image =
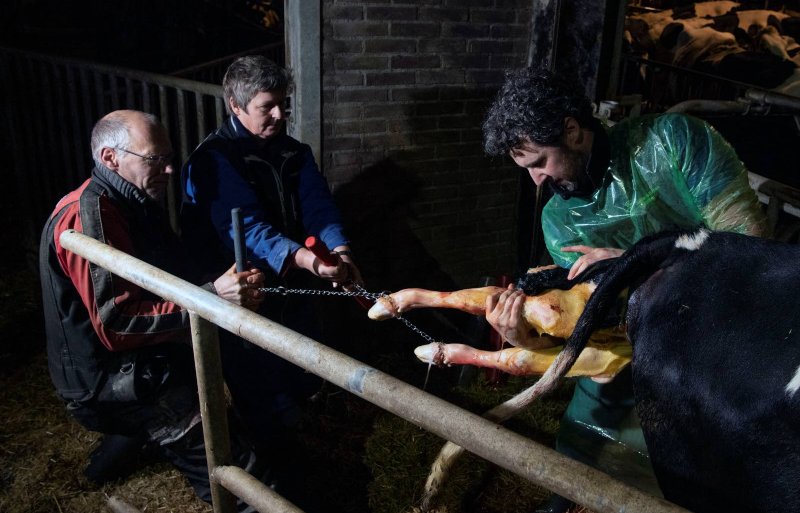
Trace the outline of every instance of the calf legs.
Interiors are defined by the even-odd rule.
[[[570,335],[594,288],[593,283],[581,283],[568,290],[549,290],[539,295],[526,297],[523,316],[530,330],[560,338],[566,338]],[[501,293],[504,289],[497,287],[483,287],[449,292],[440,292],[414,288],[402,290],[380,298],[367,314],[372,320],[381,320],[396,317],[409,310],[423,307],[446,308],[457,309],[475,315],[484,315],[487,296]]]
[[[553,362],[562,348],[561,346],[533,350],[516,347],[509,348],[498,351],[485,351],[461,344],[452,344],[432,343],[415,348],[415,355],[424,362],[440,365],[469,365],[492,368],[514,375],[532,375],[543,374]],[[579,376],[590,376],[594,378],[612,378],[631,361],[631,347],[622,332],[618,332],[616,339],[612,338],[610,342],[598,344],[589,344],[581,354],[576,362],[567,374],[568,377]]]

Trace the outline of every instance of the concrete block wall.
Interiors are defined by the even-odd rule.
[[[480,127],[486,109],[503,79],[503,70],[524,65],[529,45],[530,0],[387,0],[381,1],[323,0],[323,114],[323,169],[342,209],[362,268],[370,284],[391,289],[404,286],[475,286],[482,275],[513,271],[518,171],[508,158],[491,160],[483,154]]]

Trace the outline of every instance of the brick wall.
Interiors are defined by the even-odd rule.
[[[504,69],[524,65],[529,39],[530,0],[470,0],[370,1],[324,0],[323,5],[323,167],[344,214],[362,268],[370,285],[392,289],[407,286],[475,286],[481,275],[513,271],[517,175],[508,159],[489,160],[482,152],[480,125],[487,107],[503,78]]]

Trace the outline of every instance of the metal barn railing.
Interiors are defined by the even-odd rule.
[[[622,54],[620,64],[620,73],[618,81],[618,96],[633,94],[641,94],[644,100],[642,107],[642,113],[663,112],[675,104],[688,100],[702,99],[725,100],[735,100],[743,95],[748,89],[764,90],[752,85],[698,71],[651,60],[629,54]]]
[[[214,513],[230,511],[231,501],[225,488],[263,512],[298,511],[264,485],[236,467],[231,467],[215,324],[386,410],[459,445],[495,464],[600,513],[677,513],[685,510],[662,499],[648,495],[605,474],[419,389],[250,311],[80,233],[68,231],[59,238],[63,247],[141,287],[188,309],[192,314],[192,335],[200,389],[203,426],[207,445],[210,478],[215,489]]]
[[[214,84],[221,84],[224,74],[228,67],[236,58],[247,55],[262,55],[283,67],[285,63],[285,46],[283,42],[277,42],[226,56],[196,65],[171,72],[170,75],[172,76]]]
[[[221,86],[192,81],[180,78],[49,56],[0,47],[0,102],[3,127],[8,139],[0,142],[0,148],[6,156],[6,186],[12,185],[19,221],[28,223],[22,230],[28,249],[36,246],[40,229],[58,199],[88,177],[92,167],[89,138],[94,123],[108,112],[119,109],[135,109],[156,114],[168,129],[179,166],[202,139],[222,121],[225,115]]]

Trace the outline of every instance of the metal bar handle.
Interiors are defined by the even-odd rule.
[[[237,207],[231,210],[232,225],[236,267],[237,272],[245,272],[247,252],[243,232],[243,223],[241,215],[241,209]]]

